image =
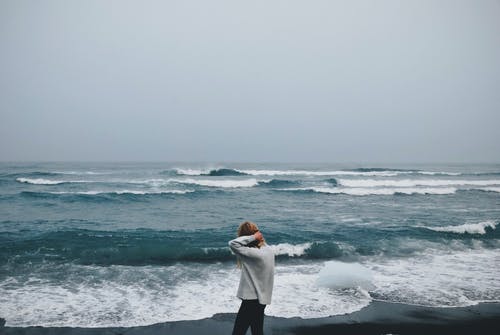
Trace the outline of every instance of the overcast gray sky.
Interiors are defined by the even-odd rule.
[[[0,160],[93,160],[221,161],[372,162],[500,162],[500,2],[495,0],[293,1],[180,0],[176,1],[44,1],[0,0]]]

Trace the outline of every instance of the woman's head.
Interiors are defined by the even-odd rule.
[[[256,224],[250,221],[246,221],[239,225],[238,231],[237,233],[238,237],[243,236],[247,236],[255,234],[259,230]]]
[[[259,231],[259,230],[258,226],[254,223],[250,221],[246,221],[241,224],[240,225],[238,229],[237,234],[238,237],[245,236],[249,236],[254,234]],[[261,241],[254,241],[257,243],[253,243],[249,246],[255,247],[259,247],[259,248],[266,242],[263,240]]]

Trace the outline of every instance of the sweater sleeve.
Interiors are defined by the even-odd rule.
[[[249,244],[257,239],[252,235],[248,235],[250,236],[242,236],[232,240],[228,243],[230,248],[236,255],[250,257],[260,257],[259,249],[257,248],[248,247],[248,243]]]

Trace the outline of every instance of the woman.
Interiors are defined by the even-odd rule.
[[[238,260],[238,265],[241,269],[241,276],[237,295],[242,301],[235,322],[232,335],[244,335],[250,326],[252,335],[263,335],[264,308],[271,303],[271,299],[274,279],[274,254],[271,248],[266,244],[262,234],[255,223],[247,221],[240,225],[237,233],[238,238],[232,240],[228,243],[231,249],[237,256]]]

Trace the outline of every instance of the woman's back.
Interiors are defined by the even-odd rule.
[[[250,299],[258,299],[261,304],[267,305],[271,303],[272,294],[274,279],[274,268],[275,264],[274,253],[271,247],[264,243],[260,248],[247,246],[256,240],[254,235],[242,236],[230,241],[229,245],[231,249],[240,259],[242,269],[240,281],[237,294],[238,297],[245,300]]]
[[[254,223],[247,221],[240,225],[238,232],[239,237],[230,241],[229,245],[231,249],[237,256],[239,264],[241,268],[241,276],[239,285],[237,295],[242,301],[235,322],[233,330],[233,335],[244,335],[250,326],[253,335],[263,335],[264,308],[271,302],[274,280],[274,270],[275,262],[273,250],[266,244],[262,234]]]

